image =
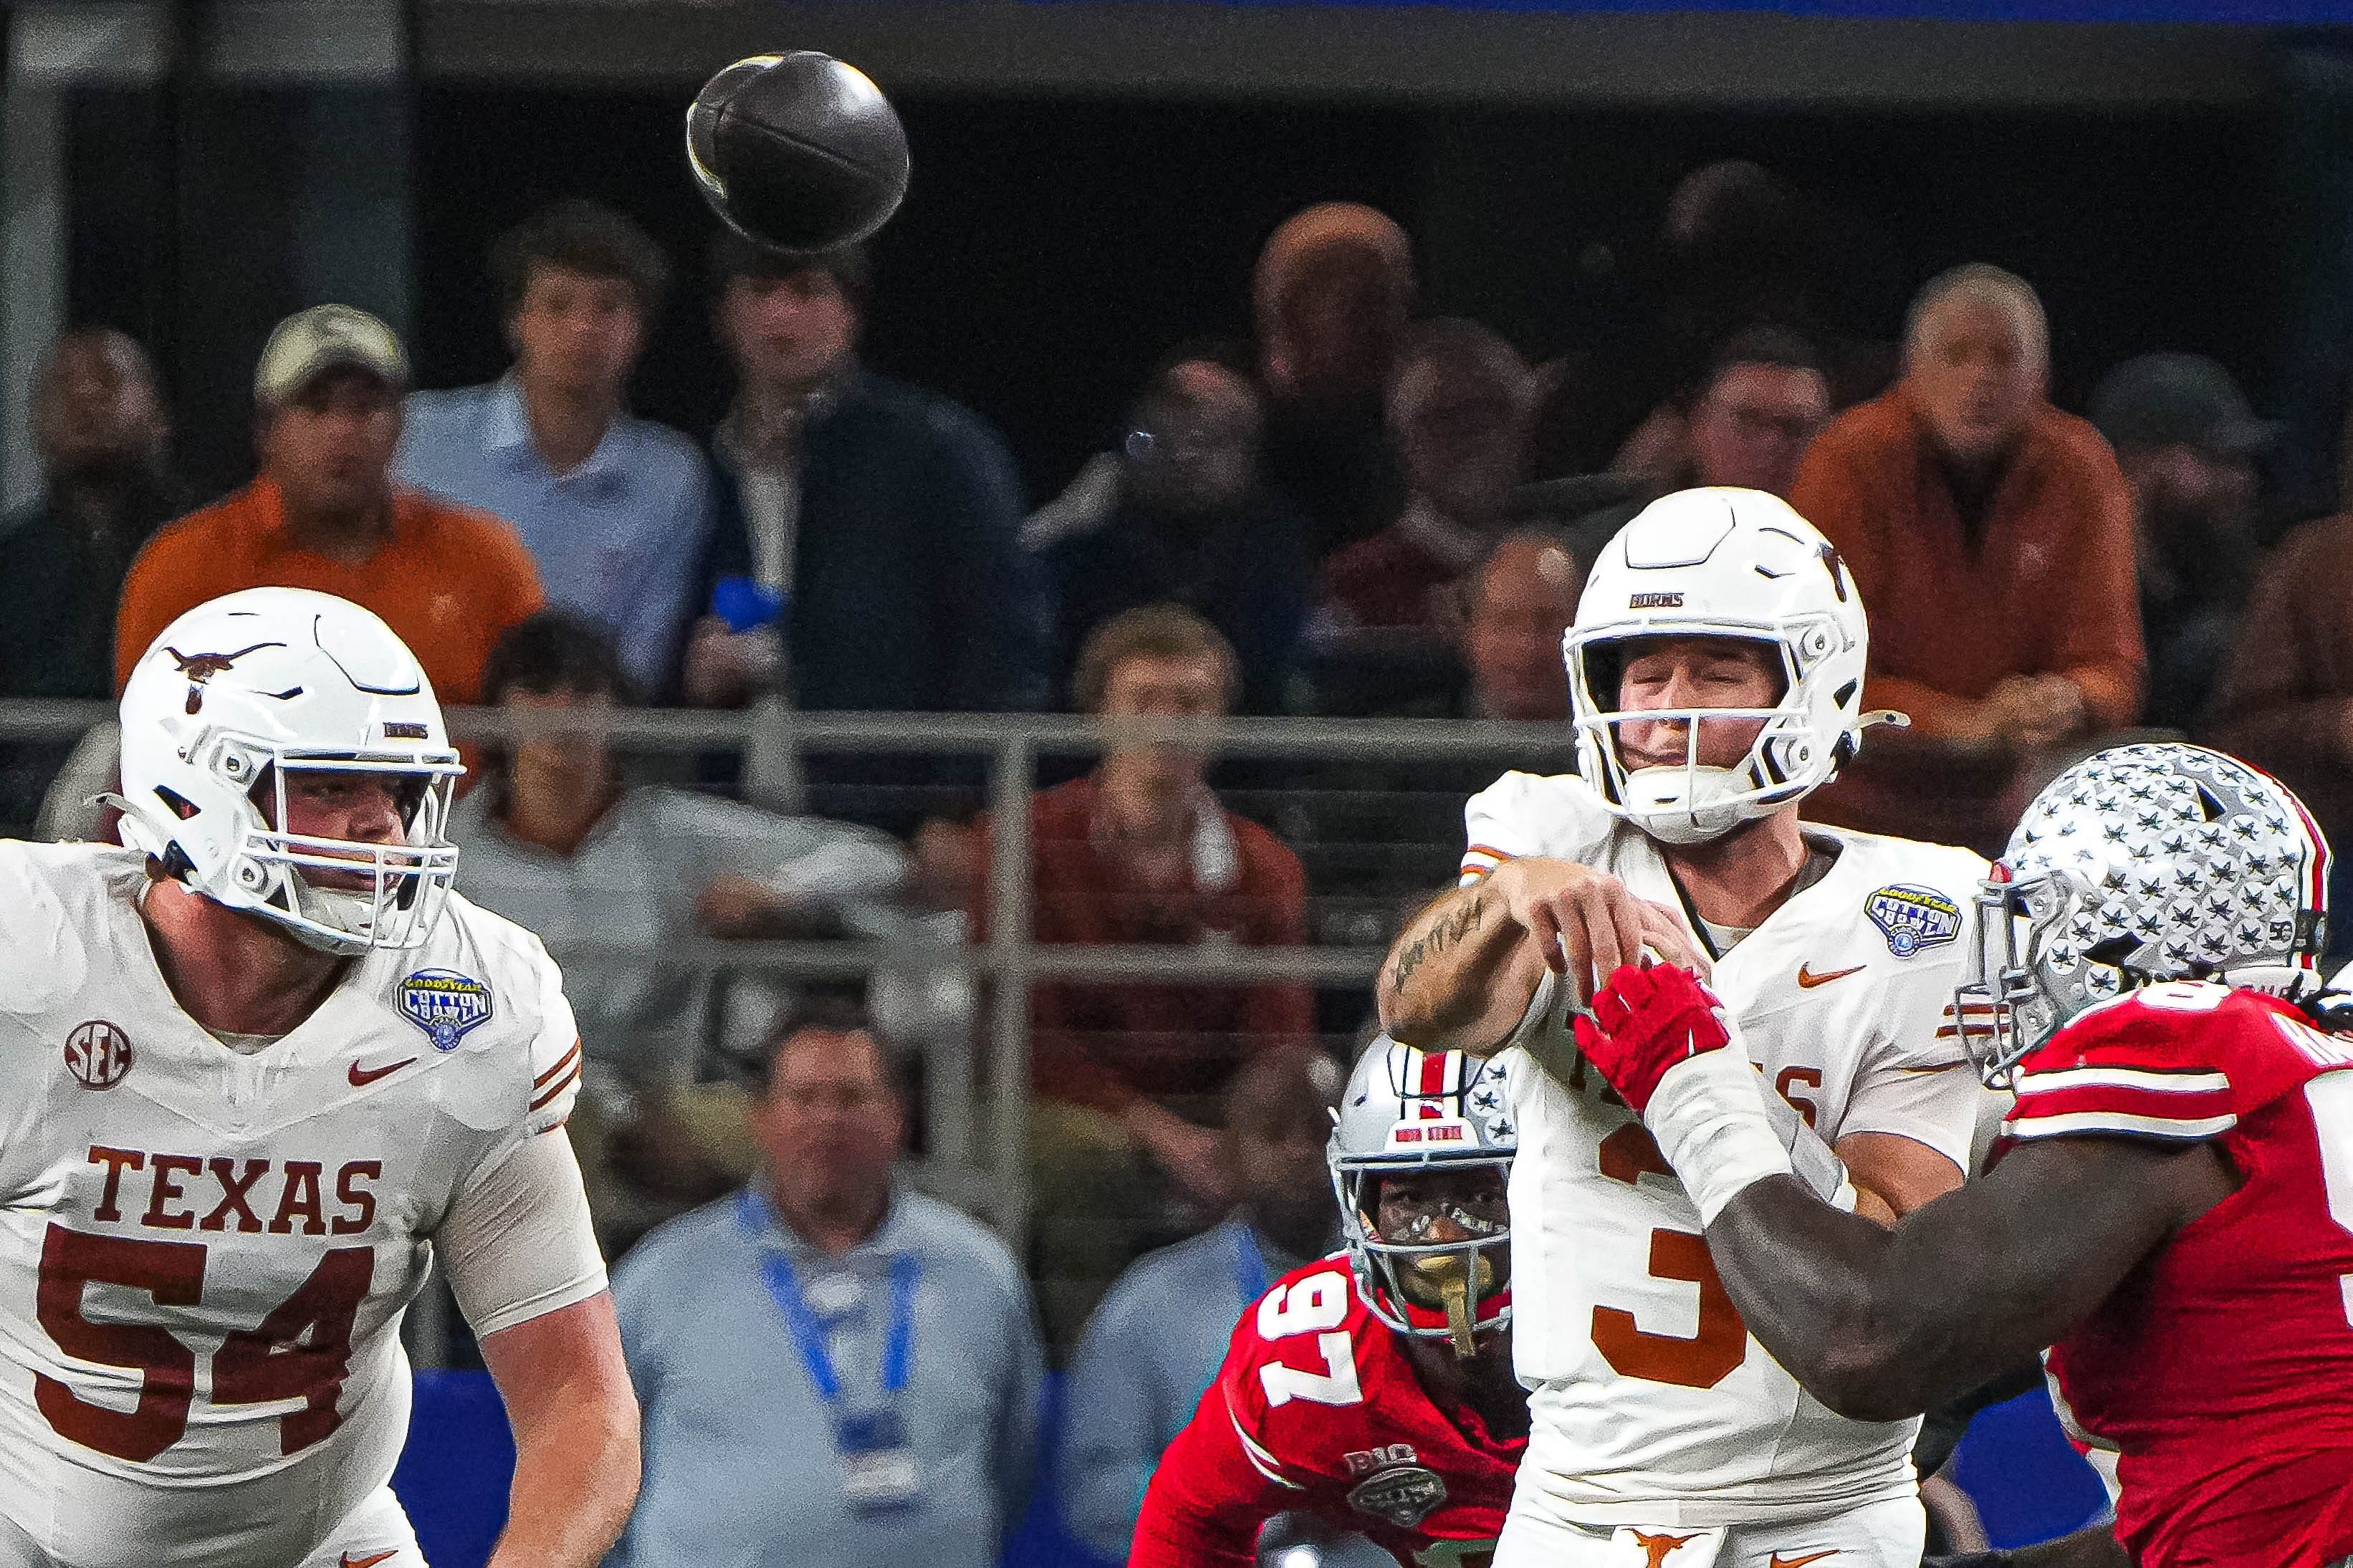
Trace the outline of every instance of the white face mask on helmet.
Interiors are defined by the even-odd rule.
[[[1700,843],[1780,810],[1834,777],[1857,749],[1867,718],[1860,708],[1867,652],[1867,623],[1853,580],[1831,543],[1786,503],[1762,491],[1719,488],[1680,491],[1650,504],[1607,545],[1591,571],[1564,647],[1581,774],[1613,813],[1665,844]],[[1771,704],[1742,708],[1622,709],[1619,684],[1630,643],[1657,638],[1726,638],[1763,646],[1778,664],[1782,689]],[[1636,722],[1682,725],[1684,749],[1683,763],[1630,770],[1622,761],[1620,729]],[[1734,765],[1705,765],[1700,760],[1703,731],[1737,721],[1757,725],[1756,737]]]
[[[218,597],[174,619],[135,664],[121,700],[121,842],[153,857],[168,874],[216,902],[280,922],[310,946],[342,954],[425,942],[447,901],[458,850],[444,836],[453,782],[464,770],[448,742],[438,703],[416,658],[375,614],[332,595],[286,588],[259,588]],[[363,774],[393,782],[403,831],[395,844],[287,832],[289,786],[317,774]]]

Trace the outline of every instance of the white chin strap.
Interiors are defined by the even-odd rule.
[[[1709,841],[1737,826],[1746,817],[1737,796],[1745,793],[1735,769],[1709,766],[1668,764],[1630,771],[1624,776],[1624,816],[1649,837],[1674,846]]]

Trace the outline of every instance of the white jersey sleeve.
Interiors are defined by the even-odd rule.
[[[583,1068],[581,1035],[563,987],[561,973],[534,938],[532,942],[539,992],[539,1026],[529,1055],[533,1076],[524,1124],[527,1135],[551,1131],[565,1124],[577,1097]]]
[[[1942,1153],[1967,1173],[1983,1090],[1960,1041],[1954,1017],[1955,987],[1959,977],[1963,942],[1955,942],[1921,952],[1907,961],[1877,955],[1879,1017],[1855,1066],[1838,1133],[1879,1132],[1907,1138]],[[1937,892],[1965,911],[1986,863],[1967,850],[1882,841],[1878,848],[1900,851],[1909,881],[1905,889],[1881,889],[1872,898],[1900,890]]]
[[[1546,776],[1514,771],[1505,773],[1485,790],[1472,797],[1465,807],[1466,844],[1459,876],[1464,885],[1484,877],[1505,860],[1530,856],[1556,857],[1609,870],[1602,858],[1616,823],[1596,795],[1575,775]]]
[[[566,1136],[528,1137],[457,1196],[437,1236],[437,1245],[459,1307],[478,1337],[485,1337],[596,1295],[607,1288],[606,1268],[598,1248],[578,1165]]]

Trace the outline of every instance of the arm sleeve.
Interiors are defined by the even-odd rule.
[[[1481,879],[1507,859],[1547,853],[1536,795],[1546,781],[1528,773],[1509,772],[1465,803],[1465,848],[1460,867],[1459,883],[1465,886]]]
[[[2095,730],[2112,729],[2133,721],[2138,716],[2146,669],[2146,652],[2139,616],[2132,499],[2111,451],[2087,433],[2086,466],[2074,526],[2083,542],[2069,592],[2059,598],[2070,615],[2056,651],[2056,668],[2081,689]]]
[[[1261,1470],[1246,1454],[1219,1385],[1213,1385],[1198,1405],[1194,1416],[1165,1453],[1145,1490],[1128,1560],[1131,1568],[1252,1568],[1258,1532],[1267,1519],[1287,1507],[1287,1489]]]
[[[2339,719],[2350,693],[2327,690],[2314,656],[2314,644],[2323,634],[2343,635],[2342,628],[2306,623],[2322,615],[2344,616],[2341,595],[2315,592],[2314,548],[2327,524],[2313,524],[2284,543],[2263,571],[2243,612],[2237,640],[2212,700],[2209,725],[2216,742],[2292,777],[2311,768],[2334,765],[2338,756]]]
[[[2211,1008],[2160,1010],[2133,993],[2084,1015],[2021,1063],[2013,1080],[2018,1098],[2001,1130],[2007,1141],[2078,1135],[2122,1136],[2187,1144],[2214,1137],[2235,1127],[2240,1099],[2227,1065],[2233,1056],[2227,1037],[2255,1025],[2216,986]]]
[[[702,456],[678,437],[690,467],[687,479],[663,523],[662,552],[638,585],[619,619],[618,653],[638,691],[652,695],[667,690],[673,660],[689,611],[689,601],[700,568],[702,550],[711,526],[712,499],[709,475]]]
[[[1141,1500],[1165,1445],[1147,1374],[1156,1359],[1148,1339],[1150,1325],[1123,1285],[1114,1286],[1089,1322],[1066,1379],[1060,1473],[1064,1521],[1072,1535],[1113,1561],[1124,1556],[1134,1536]]]
[[[1000,1545],[1018,1529],[1026,1512],[1036,1468],[1039,1436],[1039,1411],[1044,1375],[1041,1339],[1026,1281],[1008,1256],[1005,1268],[1009,1339],[1008,1371],[998,1417],[993,1465],[999,1500]]]
[[[597,1247],[578,1166],[566,1137],[526,1137],[458,1195],[435,1237],[459,1309],[480,1339],[586,1299],[607,1288],[606,1271]]]
[[[938,608],[955,630],[951,643],[960,652],[952,677],[952,703],[961,710],[1037,710],[1048,698],[1053,597],[1047,577],[1035,555],[1019,548],[1018,538],[1026,510],[1020,479],[1001,437],[973,416],[959,413],[944,418],[934,461],[934,514],[952,568],[937,578],[945,597]]]

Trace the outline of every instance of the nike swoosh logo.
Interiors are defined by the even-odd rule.
[[[347,1552],[343,1553],[340,1560],[341,1568],[371,1568],[396,1555],[398,1549],[389,1549],[362,1556],[355,1556]]]
[[[1820,973],[1812,973],[1802,962],[1797,974],[1797,983],[1801,989],[1812,989],[1861,972],[1868,965],[1859,965]]]
[[[1768,1557],[1768,1568],[1802,1568],[1806,1565],[1837,1554],[1837,1549],[1830,1549],[1795,1557],[1784,1557],[1776,1552]]]
[[[411,1057],[376,1068],[364,1068],[356,1062],[350,1063],[347,1073],[348,1079],[353,1087],[364,1087],[398,1071],[418,1059]],[[364,1563],[347,1563],[344,1568],[365,1568]],[[381,1561],[381,1557],[365,1559],[366,1563]]]

